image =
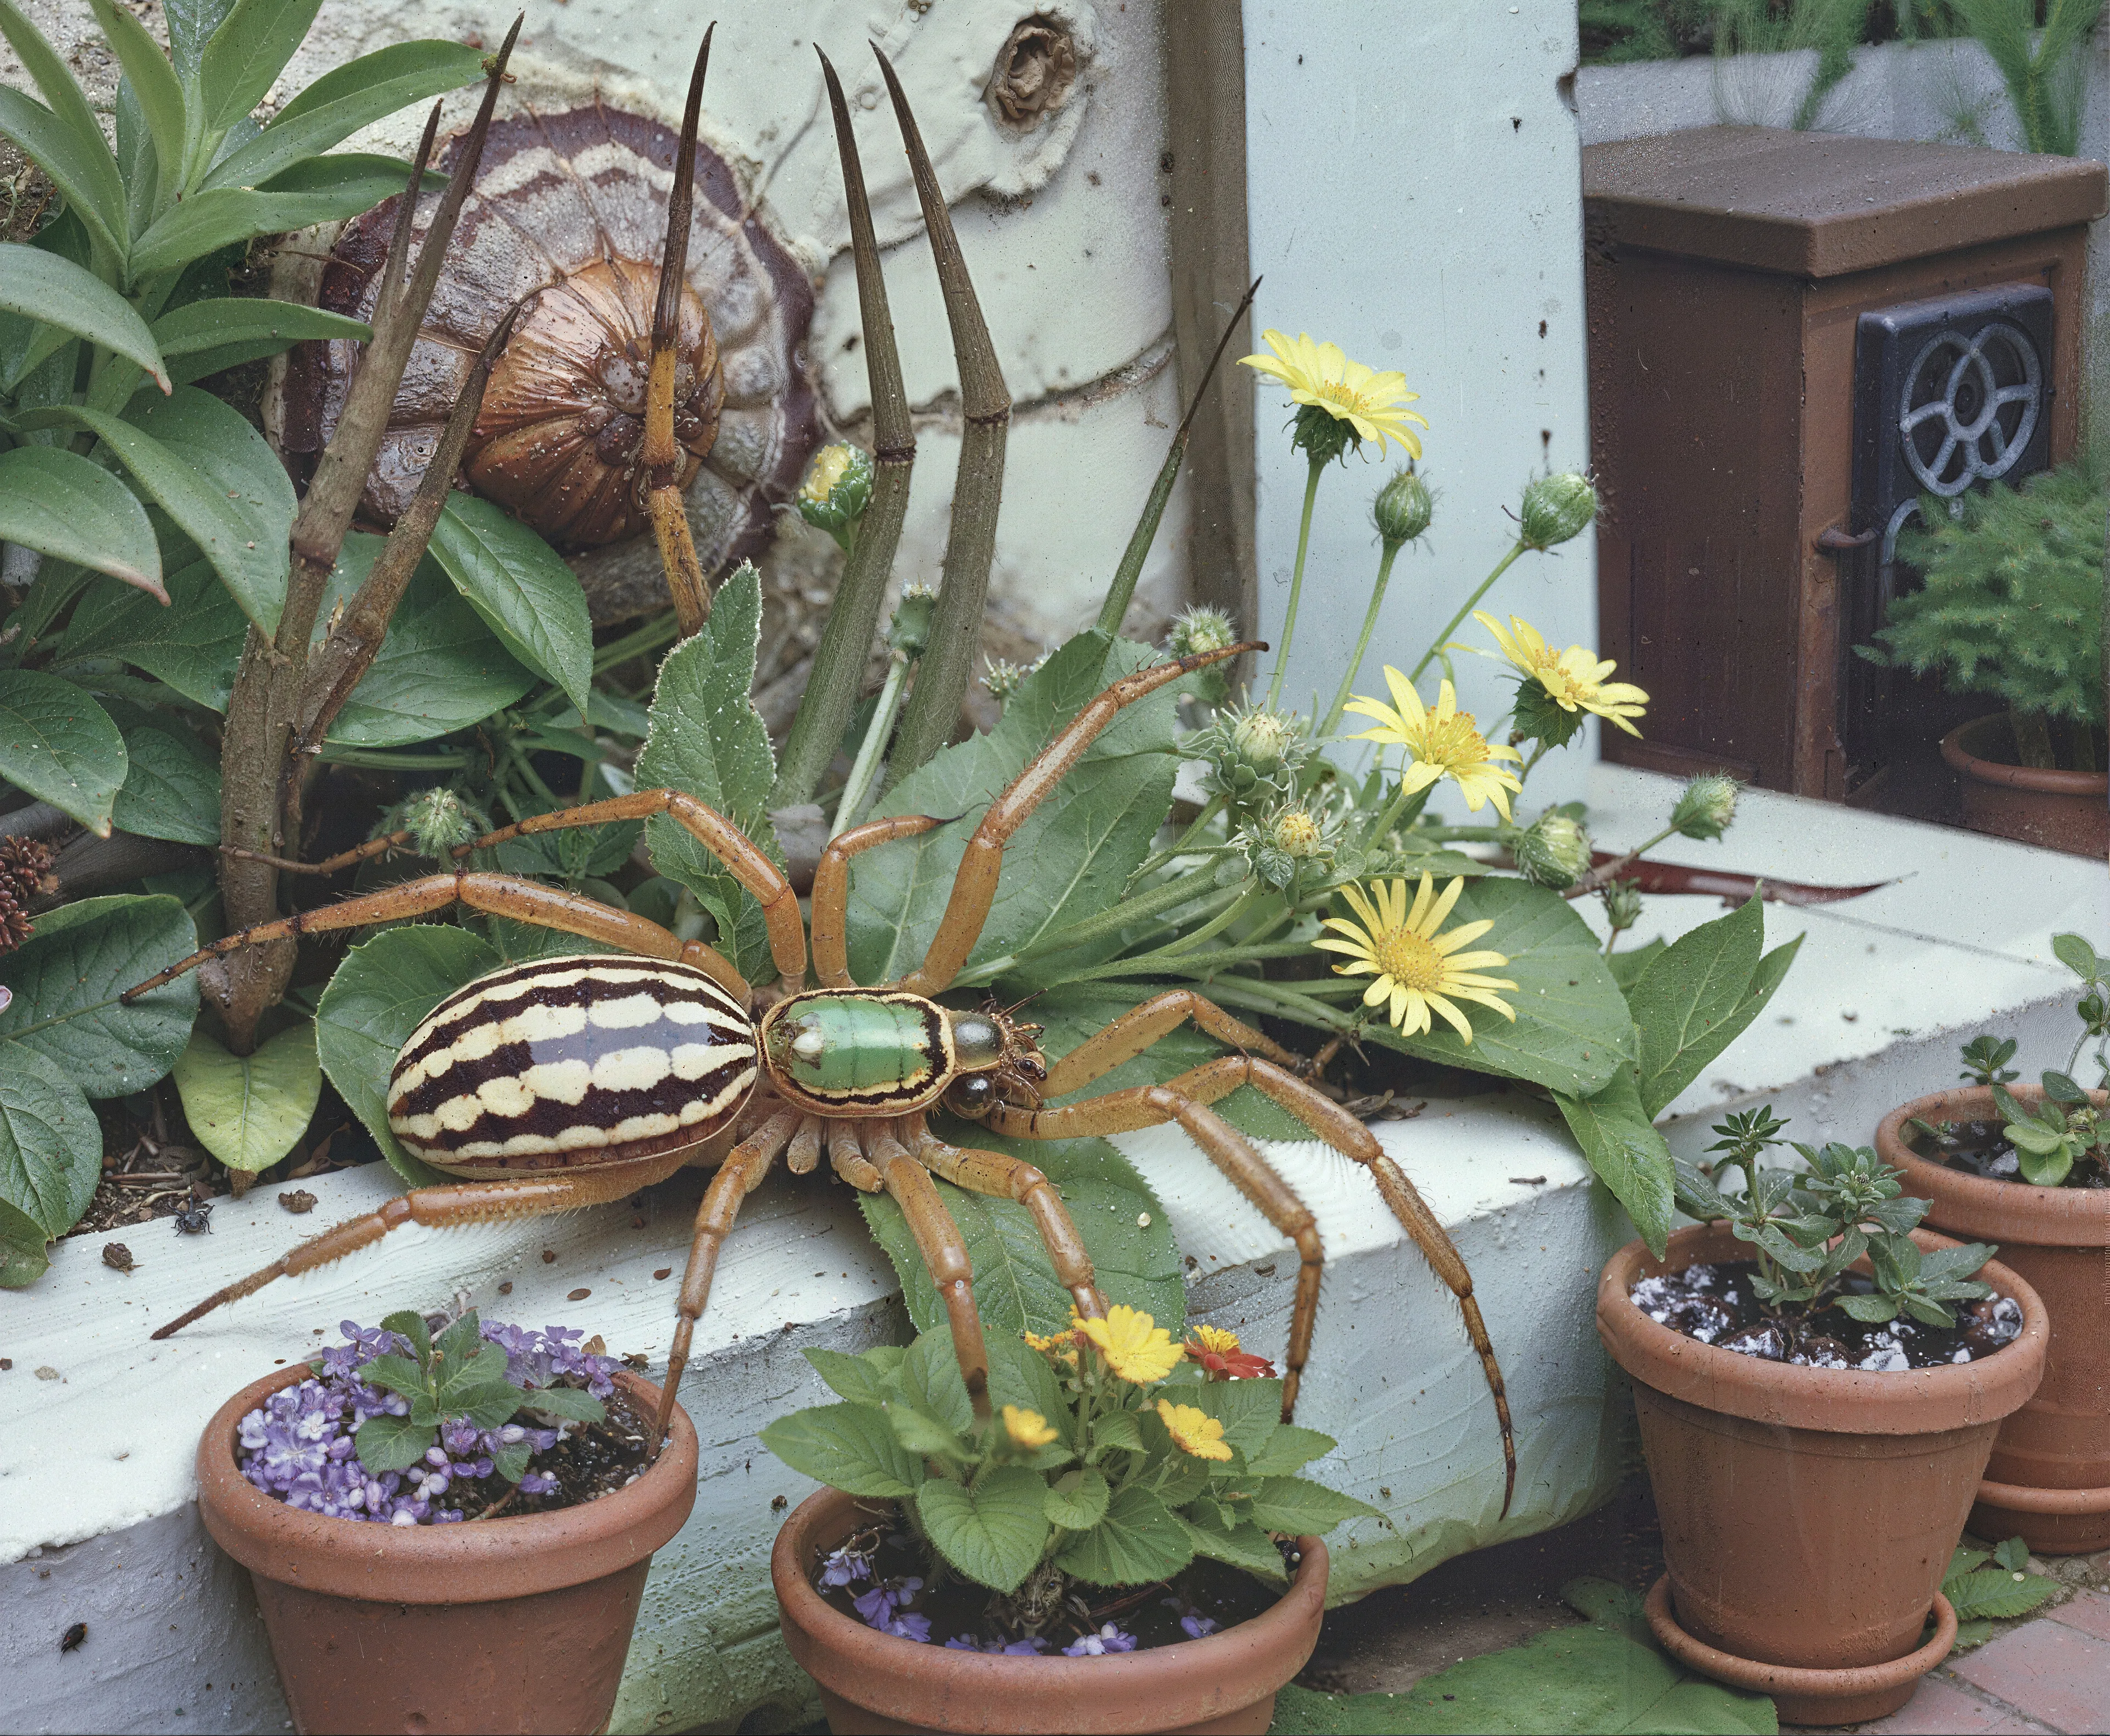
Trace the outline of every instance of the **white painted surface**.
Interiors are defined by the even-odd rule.
[[[1423,470],[1441,497],[1426,548],[1400,558],[1362,676],[1361,691],[1381,694],[1384,662],[1407,669],[1511,543],[1511,513],[1531,473],[1584,465],[1588,445],[1578,136],[1563,82],[1577,62],[1573,0],[1327,7],[1250,0],[1246,7],[1248,180],[1252,269],[1264,277],[1253,323],[1333,341],[1373,368],[1403,370],[1427,420]],[[1321,484],[1287,694],[1300,711],[1328,703],[1357,635],[1379,558],[1369,504],[1396,463],[1352,457]],[[1261,380],[1256,404],[1261,637],[1279,640],[1308,466],[1288,445],[1285,393]],[[1526,616],[1557,646],[1596,640],[1594,540],[1586,535],[1551,555],[1527,555],[1496,586],[1487,607]],[[1460,704],[1488,719],[1508,708],[1505,665],[1460,658]],[[1577,795],[1595,739],[1588,733],[1534,773],[1534,793],[1551,802]],[[1469,621],[1458,637],[1485,646],[1487,636]]]

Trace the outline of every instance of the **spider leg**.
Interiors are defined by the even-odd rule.
[[[557,1214],[619,1200],[668,1177],[689,1160],[686,1150],[624,1164],[493,1181],[464,1181],[410,1190],[371,1213],[346,1221],[303,1242],[270,1265],[221,1290],[152,1334],[155,1340],[166,1339],[209,1312],[247,1295],[280,1277],[299,1274],[351,1255],[410,1223],[437,1228]]]
[[[1044,1099],[1058,1099],[1103,1076],[1140,1053],[1189,1019],[1207,1034],[1234,1049],[1256,1053],[1293,1072],[1303,1064],[1301,1058],[1261,1033],[1243,1024],[1191,988],[1179,988],[1155,995],[1125,1013],[1051,1065],[1041,1090]]]
[[[324,876],[395,849],[404,848],[410,843],[412,835],[409,830],[401,830],[373,839],[326,859],[310,863],[228,845],[220,846],[220,855],[235,859],[264,863],[283,873]]]
[[[1473,1289],[1470,1273],[1452,1241],[1414,1187],[1361,1122],[1270,1060],[1229,1056],[1189,1070],[1161,1086],[1131,1087],[1065,1108],[1031,1110],[1002,1104],[988,1114],[987,1123],[999,1132],[1027,1138],[1053,1139],[1116,1133],[1176,1121],[1274,1224],[1297,1241],[1302,1259],[1286,1363],[1284,1415],[1288,1417],[1308,1346],[1317,1303],[1318,1252],[1315,1230],[1308,1249],[1298,1232],[1270,1209],[1267,1191],[1271,1182],[1308,1222],[1310,1216],[1247,1139],[1207,1106],[1248,1082],[1295,1115],[1320,1138],[1369,1170],[1383,1199],[1457,1300],[1470,1341],[1480,1359],[1500,1423],[1506,1468],[1504,1516],[1513,1495],[1516,1465],[1513,1428],[1501,1372]]]
[[[944,912],[921,967],[896,986],[907,992],[932,997],[948,988],[964,965],[980,936],[994,900],[1005,844],[1123,708],[1189,672],[1266,646],[1252,641],[1174,660],[1123,677],[1084,705],[1074,718],[989,805],[966,848]]]
[[[1102,1318],[1105,1302],[1096,1288],[1091,1259],[1054,1186],[1039,1169],[1017,1158],[985,1150],[957,1148],[935,1138],[919,1115],[908,1119],[905,1128],[910,1155],[941,1178],[973,1193],[1017,1201],[1030,1213],[1059,1281],[1070,1292],[1080,1317]]]
[[[647,487],[647,508],[670,592],[685,639],[700,631],[709,615],[711,596],[694,546],[681,487],[681,456],[673,429],[679,319],[691,221],[693,179],[701,97],[714,25],[707,29],[693,69],[668,202],[668,230],[654,308],[641,459]]]
[[[762,906],[774,961],[789,992],[796,992],[804,983],[806,965],[805,938],[796,893],[773,861],[725,816],[682,791],[662,789],[642,791],[533,816],[457,848],[453,853],[458,860],[474,852],[491,848],[517,837],[618,821],[666,816],[678,823],[718,860]]]
[[[847,962],[847,907],[849,858],[866,849],[897,839],[917,835],[947,822],[929,816],[904,816],[872,821],[845,830],[828,843],[816,869],[811,892],[811,937],[814,972],[821,986],[830,988],[854,988]]]
[[[393,887],[243,929],[211,943],[119,996],[126,1004],[206,961],[255,943],[415,917],[460,902],[481,911],[565,932],[640,955],[691,965],[703,970],[745,1005],[752,988],[731,962],[702,942],[683,943],[656,922],[562,888],[514,875],[460,870],[401,882]]]
[[[800,1123],[803,1114],[794,1108],[780,1108],[729,1153],[713,1178],[699,1209],[677,1304],[677,1322],[651,1440],[654,1455],[666,1435],[681,1376],[688,1358],[692,1331],[707,1304],[721,1248],[745,1198],[760,1183]]]

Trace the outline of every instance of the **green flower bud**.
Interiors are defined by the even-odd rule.
[[[1388,547],[1414,541],[1424,533],[1432,521],[1434,501],[1431,491],[1410,465],[1398,471],[1378,494],[1373,505],[1373,518],[1380,537]]]
[[[1671,824],[1680,834],[1694,840],[1718,840],[1733,820],[1741,785],[1732,778],[1723,774],[1708,774],[1694,777],[1682,791],[1671,817]]]
[[[1022,667],[1000,659],[989,662],[984,671],[984,686],[1001,705],[1012,697],[1026,680],[1044,666],[1052,653],[1045,653],[1031,663]]]
[[[1299,407],[1293,421],[1293,449],[1305,451],[1312,462],[1323,464],[1340,457],[1352,445],[1361,445],[1360,439],[1352,424],[1336,416],[1331,410],[1313,404]]]
[[[885,636],[890,648],[908,657],[919,657],[928,647],[936,597],[935,590],[919,584],[905,585]]]
[[[1542,815],[1515,839],[1511,850],[1519,870],[1534,884],[1563,891],[1583,876],[1592,866],[1592,842],[1587,830],[1570,816],[1554,809]]]
[[[838,442],[822,448],[815,456],[804,483],[795,499],[796,507],[807,522],[829,533],[846,547],[849,531],[868,504],[876,471],[871,456],[854,445]]]
[[[1243,762],[1264,777],[1279,768],[1301,735],[1298,719],[1261,708],[1248,710],[1233,726],[1230,735],[1231,747]]]
[[[1642,910],[1642,895],[1631,880],[1619,879],[1605,887],[1601,893],[1609,923],[1614,934],[1632,928],[1639,921]]]
[[[383,822],[383,830],[408,830],[415,848],[423,856],[437,858],[491,830],[487,817],[464,800],[454,789],[437,785],[406,798]]]
[[[1533,480],[1524,491],[1519,517],[1519,537],[1527,547],[1543,552],[1578,536],[1594,520],[1598,505],[1597,492],[1587,476],[1570,471]]]
[[[1167,639],[1167,649],[1175,658],[1224,650],[1237,642],[1234,625],[1229,613],[1209,606],[1197,606],[1186,610],[1174,621]]]
[[[1212,793],[1221,794],[1234,811],[1248,810],[1273,801],[1286,800],[1294,794],[1298,771],[1312,749],[1302,718],[1254,707],[1226,712],[1193,741],[1189,750],[1210,763],[1206,783]]]

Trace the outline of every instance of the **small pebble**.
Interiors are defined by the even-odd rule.
[[[655,1280],[663,1280],[668,1277],[672,1273],[672,1268],[663,1268],[656,1269],[652,1275]]]
[[[567,1297],[568,1301],[577,1302],[587,1299],[591,1293],[590,1288],[580,1287],[568,1292]]]
[[[11,1358],[0,1358],[0,1372],[11,1371],[13,1365]]]
[[[278,1202],[286,1211],[296,1214],[303,1214],[313,1209],[317,1202],[316,1196],[305,1189],[278,1193]]]
[[[101,1259],[106,1265],[120,1272],[129,1273],[134,1269],[134,1263],[133,1255],[128,1247],[121,1243],[114,1242],[105,1245]]]
[[[541,1252],[541,1257],[544,1264],[554,1264],[557,1257],[555,1250],[545,1248]]]
[[[511,1281],[504,1281],[497,1287],[497,1293],[502,1295],[510,1294],[514,1287]]]
[[[38,1367],[34,1371],[37,1379],[47,1381],[55,1381],[61,1377],[58,1371],[54,1368],[47,1365]]]

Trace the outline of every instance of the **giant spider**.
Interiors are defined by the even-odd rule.
[[[684,827],[760,905],[781,983],[763,1000],[727,957],[638,915],[528,878],[460,866],[226,935],[125,992],[128,1001],[214,957],[253,945],[428,915],[454,905],[557,929],[622,951],[511,965],[474,980],[439,1003],[405,1043],[390,1074],[388,1123],[405,1147],[460,1183],[420,1187],[310,1240],[158,1329],[159,1340],[272,1281],[343,1258],[408,1223],[440,1227],[560,1212],[623,1199],[691,1164],[717,1167],[695,1219],[654,1439],[663,1438],[722,1247],[742,1203],[781,1155],[796,1174],[827,1160],[851,1186],[898,1200],[943,1302],[975,1414],[988,1416],[988,1363],[966,1245],[930,1177],[1024,1205],[1080,1316],[1103,1313],[1089,1256],[1057,1191],[1040,1169],[1013,1156],[947,1144],[926,1123],[935,1107],[1021,1140],[1061,1140],[1175,1123],[1299,1252],[1281,1413],[1291,1416],[1315,1322],[1323,1255],[1314,1218],[1287,1182],[1211,1105],[1250,1083],[1370,1173],[1381,1196],[1456,1297],[1500,1417],[1510,1495],[1516,1465],[1502,1378],[1462,1259],[1413,1186],[1364,1124],[1306,1081],[1300,1058],[1189,988],[1160,991],[1051,1063],[1028,1025],[993,1007],[964,1010],[940,1003],[976,944],[997,896],[1005,845],[1122,709],[1187,673],[1265,646],[1248,644],[1156,665],[1120,679],[1085,705],[985,809],[965,848],[944,914],[920,967],[894,983],[858,986],[848,969],[849,864],[860,852],[950,823],[921,814],[882,818],[842,832],[823,852],[812,884],[811,953],[818,988],[806,987],[808,939],[796,891],[773,861],[724,816],[683,790],[650,789],[527,818],[454,849],[455,861],[532,834],[664,815]],[[675,466],[655,463],[672,441],[673,319],[664,295],[657,313],[646,438],[651,515],[676,599],[709,606],[680,507]],[[1188,1022],[1233,1051],[1167,1080],[1052,1108]],[[699,96],[692,86],[670,210],[667,278],[677,277]]]

